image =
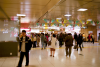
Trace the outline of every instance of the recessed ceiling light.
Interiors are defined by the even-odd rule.
[[[55,18],[58,19],[63,19],[61,18]]]
[[[85,11],[89,9],[79,8],[81,9],[76,10],[79,11]]]
[[[67,15],[63,15],[66,16],[72,16],[69,14],[65,14]]]
[[[17,16],[27,16],[24,14],[17,14]]]

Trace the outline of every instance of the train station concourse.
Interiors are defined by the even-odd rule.
[[[0,0],[0,67],[100,67],[100,0]]]

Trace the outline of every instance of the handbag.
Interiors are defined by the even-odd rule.
[[[74,45],[74,49],[77,49],[79,47],[76,45]]]

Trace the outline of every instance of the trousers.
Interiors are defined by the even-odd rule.
[[[18,65],[18,67],[22,67],[22,64],[24,56],[25,54],[26,60],[26,65],[30,64],[29,63],[29,52],[20,52],[20,59]]]
[[[42,49],[44,46],[44,50],[46,48],[46,44],[43,42],[41,42],[42,46]]]
[[[81,44],[80,42],[80,44],[78,43],[77,42],[77,47],[79,45],[81,51],[82,51]],[[78,47],[77,50],[78,52]]]
[[[69,56],[71,55],[71,50],[72,46],[66,46],[66,55],[70,55]],[[69,48],[69,52],[68,50]]]

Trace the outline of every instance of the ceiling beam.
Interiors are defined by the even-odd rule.
[[[0,7],[0,11],[5,15],[8,20],[10,20],[9,16],[8,16],[2,8],[3,7]]]

